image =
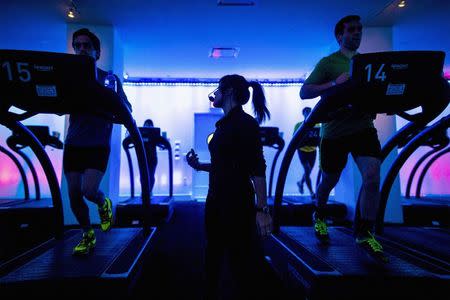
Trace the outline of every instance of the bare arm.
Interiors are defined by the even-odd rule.
[[[320,96],[323,91],[330,88],[336,84],[332,81],[321,84],[304,84],[301,89],[300,92],[300,98],[305,100],[308,99],[316,98],[316,97]]]
[[[301,89],[300,92],[300,98],[303,99],[310,99],[315,98],[321,95],[323,91],[324,91],[338,84],[341,84],[349,79],[349,73],[342,73],[339,77],[334,80],[320,84],[304,84]]]

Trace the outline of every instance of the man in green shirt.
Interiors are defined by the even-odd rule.
[[[322,178],[317,190],[317,196],[316,211],[314,215],[314,230],[320,241],[328,241],[328,232],[326,222],[325,207],[328,200],[329,194],[338,182],[342,171],[346,165],[348,154],[351,153],[362,176],[362,191],[360,197],[360,212],[361,220],[355,228],[356,243],[369,254],[378,260],[387,262],[381,244],[377,241],[372,233],[379,205],[380,166],[381,162],[380,157],[381,148],[371,115],[349,111],[322,125],[321,130],[320,157],[320,165],[322,172]],[[339,51],[321,59],[302,87],[300,93],[301,99],[310,99],[320,96],[326,90],[349,80],[350,61],[352,57],[357,54],[362,35],[362,26],[359,16],[351,15],[343,18],[336,24],[334,33],[340,47]]]

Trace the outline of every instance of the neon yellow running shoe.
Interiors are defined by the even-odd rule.
[[[105,197],[105,200],[103,206],[98,209],[101,222],[100,224],[101,230],[105,232],[110,230],[112,226],[113,219],[112,206],[112,201],[107,197]]]
[[[90,250],[94,248],[96,244],[96,239],[95,234],[93,229],[90,229],[86,232],[84,232],[81,240],[78,245],[75,246],[73,250],[73,255],[85,255],[89,254]]]
[[[361,237],[356,238],[356,242],[361,249],[364,250],[367,255],[372,258],[379,262],[385,263],[389,263],[389,259],[384,253],[382,245],[380,244],[370,232],[368,232],[367,236]]]
[[[322,242],[327,242],[329,239],[329,237],[327,225],[324,219],[316,218],[314,221],[314,230],[317,238]]]

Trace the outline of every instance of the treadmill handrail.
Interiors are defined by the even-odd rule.
[[[265,145],[277,150],[273,159],[270,172],[269,181],[268,193],[268,197],[272,197],[273,183],[274,174],[275,170],[276,164],[280,155],[284,148],[285,144],[285,143],[284,139],[279,136],[276,138],[276,142],[272,145]]]
[[[25,152],[21,151],[21,148],[17,147],[15,147],[15,145],[10,143],[10,140],[7,139],[7,143],[10,148],[11,149],[17,153],[23,159],[30,170],[33,180],[35,187],[35,197],[36,201],[41,199],[40,189],[39,178],[38,178],[36,170],[31,160],[27,154]]]
[[[429,157],[440,150],[442,149],[432,149],[424,154],[415,164],[411,171],[409,176],[408,179],[405,191],[405,197],[406,199],[410,199],[411,195],[411,189],[414,178],[417,171],[421,164]]]
[[[167,150],[168,155],[169,171],[169,197],[173,197],[173,161],[172,148],[170,143],[167,138],[162,136],[158,136],[155,141],[150,141],[150,143],[156,146],[161,148],[163,150]],[[130,188],[131,198],[135,197],[134,174],[134,169],[132,163],[131,155],[128,150],[134,147],[133,141],[128,136],[122,141],[122,146],[126,154],[129,167],[130,181]]]
[[[386,175],[384,180],[382,184],[380,195],[380,204],[378,213],[376,221],[376,233],[382,233],[383,229],[386,206],[393,183],[401,168],[413,152],[418,148],[436,131],[442,130],[450,126],[450,116],[446,116],[434,124],[430,126],[425,129],[408,143],[402,150],[392,164]]]
[[[13,134],[7,138],[6,142],[9,148],[21,156],[26,163],[31,172],[35,186],[35,200],[40,200],[41,199],[39,178],[38,178],[36,170],[30,158],[26,153],[21,150],[29,146],[29,142],[26,136],[20,136],[20,134],[14,131]],[[57,138],[49,135],[45,137],[36,136],[43,146],[49,145],[55,148],[62,149],[64,144]],[[26,126],[33,133],[32,127]]]
[[[402,143],[404,147],[404,145],[415,136],[422,130],[424,129],[426,125],[431,120],[427,119],[429,120],[412,121],[408,123],[408,124],[404,126],[391,137],[383,146],[381,150],[381,159],[384,160],[392,151],[395,147],[399,147]],[[436,116],[430,116],[434,118]]]
[[[317,122],[318,115],[317,112],[321,110],[323,105],[319,102],[298,129],[292,138],[287,147],[284,156],[282,160],[276,185],[274,202],[273,209],[273,232],[278,234],[280,226],[281,205],[284,187],[289,167],[291,163],[293,157],[298,147],[306,137],[306,133],[309,128],[313,128]]]
[[[419,177],[416,188],[416,192],[415,197],[417,198],[421,198],[421,190],[425,176],[427,173],[430,167],[442,156],[450,152],[450,146],[445,149],[440,151],[431,158],[430,159],[426,164],[422,170]]]

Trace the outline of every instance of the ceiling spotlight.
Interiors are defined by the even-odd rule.
[[[79,13],[75,4],[74,1],[71,1],[71,3],[68,9],[67,16],[68,17],[72,19],[73,19],[77,16],[75,15],[79,15]]]
[[[405,7],[406,6],[406,2],[407,1],[403,0],[399,2],[398,7],[401,8]]]
[[[67,14],[68,17],[73,19],[74,18],[75,18],[74,10],[71,8],[70,8]]]

